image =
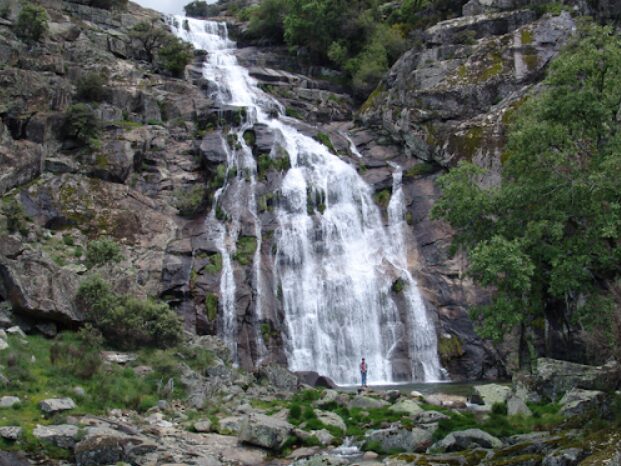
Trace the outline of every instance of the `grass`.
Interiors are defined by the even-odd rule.
[[[0,353],[0,364],[10,382],[1,389],[4,394],[18,396],[22,404],[10,409],[0,411],[0,426],[16,425],[23,427],[23,438],[16,442],[1,442],[0,449],[32,451],[45,450],[46,454],[54,458],[66,458],[68,452],[40,442],[31,435],[37,424],[62,424],[66,415],[104,414],[112,408],[129,409],[145,412],[163,398],[182,399],[186,396],[180,381],[180,360],[196,370],[203,371],[213,363],[213,355],[203,348],[187,345],[165,350],[157,349],[145,349],[137,352],[138,359],[127,366],[108,364],[96,366],[91,376],[79,378],[65,361],[57,359],[52,365],[50,355],[54,345],[61,345],[60,348],[81,348],[78,334],[74,332],[63,332],[51,341],[39,335],[28,336],[25,340],[17,336],[8,336],[10,348]],[[42,415],[39,404],[45,398],[72,397],[78,406],[70,411],[47,418]],[[149,365],[154,371],[144,376],[137,375],[132,368],[139,365]],[[161,389],[170,378],[174,381],[172,392],[167,393]],[[82,387],[87,395],[83,398],[78,398],[72,389],[77,386]]]
[[[234,255],[234,259],[242,266],[250,265],[253,261],[254,256],[257,246],[257,240],[255,237],[247,236],[242,236],[238,238],[236,246],[236,251]]]

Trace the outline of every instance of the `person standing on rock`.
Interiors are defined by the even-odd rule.
[[[367,375],[368,367],[364,358],[363,357],[360,366],[360,368],[362,384],[361,384],[363,388],[367,388]]]

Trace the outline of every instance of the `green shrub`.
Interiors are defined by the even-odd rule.
[[[182,77],[186,66],[191,62],[193,55],[191,46],[179,39],[171,35],[165,42],[163,46],[157,52],[158,63],[166,70],[176,77]]]
[[[107,78],[99,72],[89,72],[79,78],[77,84],[77,97],[82,100],[86,101],[101,102],[105,96],[105,86],[107,83]]]
[[[2,206],[2,213],[6,218],[6,226],[9,233],[20,233],[25,236],[28,232],[28,218],[25,213],[22,205],[16,198],[10,198],[9,200],[4,202]]]
[[[257,246],[257,240],[255,237],[247,236],[242,236],[238,238],[236,246],[236,251],[234,255],[234,259],[241,265],[244,266],[248,265],[252,263]]]
[[[48,30],[48,16],[45,9],[41,6],[30,3],[25,3],[22,8],[17,18],[17,21],[15,29],[17,36],[28,42],[38,42]]]
[[[179,215],[186,217],[191,217],[199,213],[204,206],[207,194],[205,186],[200,183],[189,188],[183,188],[176,191],[174,196],[175,198],[174,202],[175,206],[178,210]]]
[[[120,262],[123,258],[118,244],[113,240],[109,238],[101,238],[103,239],[93,240],[88,243],[86,255],[86,266],[90,268],[110,262]]]
[[[100,132],[100,122],[92,108],[88,105],[83,103],[79,103],[70,106],[65,114],[65,118],[62,132],[65,137],[72,139],[81,144],[90,146],[95,145]]]
[[[245,14],[249,16],[248,33],[251,37],[264,38],[277,42],[282,42],[284,35],[284,19],[289,9],[289,0],[264,0],[255,8],[249,11],[245,11]]]
[[[182,334],[181,322],[176,314],[169,307],[166,303],[158,302],[151,299],[142,300],[129,296],[115,294],[104,280],[95,275],[86,278],[80,285],[77,296],[77,302],[86,312],[87,317],[97,328],[101,330],[107,341],[116,346],[130,349],[145,346],[167,347],[175,345],[181,340]]]
[[[206,2],[202,0],[195,0],[185,6],[184,5],[184,9],[186,16],[193,17],[204,17],[216,15],[217,11],[215,5],[210,5]]]

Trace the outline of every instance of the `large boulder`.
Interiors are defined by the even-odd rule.
[[[77,466],[95,466],[115,464],[124,460],[125,456],[124,446],[128,440],[114,436],[103,436],[94,436],[87,438],[76,445],[74,450]]]
[[[396,426],[385,429],[374,430],[367,433],[365,437],[365,443],[368,447],[373,444],[377,445],[385,452],[393,451],[416,452],[423,452],[432,444],[432,432],[419,428],[414,428],[410,430]]]
[[[0,466],[31,466],[31,462],[25,457],[23,453],[19,452],[13,453],[15,452],[0,451]]]
[[[314,387],[320,387],[324,388],[333,389],[337,388],[337,385],[329,377],[320,375],[316,372],[312,371],[297,371],[294,373],[298,376],[300,383]]]
[[[463,431],[459,431],[451,433],[441,440],[432,445],[428,451],[434,453],[440,453],[467,450],[481,447],[487,449],[500,448],[503,444],[501,440],[479,429],[468,429]]]
[[[348,429],[344,421],[338,414],[328,411],[316,410],[315,413],[318,419],[325,425],[334,427],[340,429],[343,433]]]
[[[584,390],[574,388],[566,393],[560,401],[561,407],[560,412],[566,416],[574,416],[583,415],[589,413],[595,413],[599,415],[606,415],[607,408],[606,403],[606,396],[604,392],[593,390]]]
[[[535,376],[535,381],[538,391],[548,398],[554,400],[573,388],[578,388],[588,390],[612,391],[618,388],[621,381],[621,366],[615,362],[600,366],[591,366],[547,358],[539,358],[537,362],[537,368]]]
[[[423,411],[419,404],[412,400],[406,399],[397,402],[388,408],[389,410],[396,413],[405,414],[411,416],[415,415]]]
[[[296,390],[298,385],[298,377],[293,373],[283,366],[276,364],[267,364],[258,368],[256,375],[258,380],[264,379],[272,386],[278,389],[292,392]]]
[[[501,404],[505,403],[509,398],[511,394],[511,388],[507,386],[503,385],[495,384],[488,384],[484,385],[480,385],[474,387],[475,392],[480,396],[484,403],[486,407],[491,408],[493,405],[498,403]]]
[[[38,425],[33,430],[33,436],[39,440],[49,442],[61,448],[71,448],[75,445],[79,435],[79,429],[76,425],[64,424],[62,425],[52,425],[48,426]]]
[[[14,259],[0,255],[0,288],[6,290],[6,294],[14,310],[32,317],[69,323],[79,322],[83,320],[83,315],[76,307],[73,300],[78,288],[78,275],[59,267],[45,257],[38,253],[30,251],[24,251]]]
[[[292,425],[285,421],[264,415],[260,414],[252,414],[245,417],[242,422],[239,437],[240,441],[261,447],[277,451],[283,447],[289,435],[293,429]]]

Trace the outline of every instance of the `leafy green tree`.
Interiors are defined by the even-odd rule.
[[[164,43],[164,45],[157,51],[157,60],[160,65],[174,76],[179,77],[183,75],[186,66],[191,62],[193,55],[191,46],[176,37],[170,36]]]
[[[621,269],[621,185],[617,180],[621,169],[621,136],[618,116],[621,94],[618,77],[621,72],[621,40],[609,27],[587,26],[580,35],[551,65],[542,92],[523,103],[516,113],[509,132],[500,187],[482,188],[479,183],[482,171],[470,163],[463,163],[440,179],[443,195],[434,208],[434,216],[447,220],[456,229],[455,244],[469,251],[469,272],[479,283],[495,288],[494,298],[489,305],[478,308],[475,313],[481,318],[483,335],[499,337],[516,323],[528,327],[535,321],[552,314],[578,318],[583,324],[600,317],[607,307],[600,305],[602,293],[619,277]]]
[[[155,21],[142,21],[133,26],[128,35],[136,42],[139,44],[140,51],[144,53],[144,57],[151,63],[154,61],[157,49],[158,49],[165,44],[171,35]]]
[[[248,34],[254,37],[266,38],[271,41],[282,42],[284,38],[284,20],[289,10],[290,0],[264,0],[259,4],[257,8],[249,11],[250,17],[248,28]]]
[[[89,105],[83,103],[79,103],[70,106],[65,114],[65,118],[62,131],[63,135],[85,145],[91,145],[96,141],[99,135],[101,127],[100,121],[93,110]]]
[[[80,99],[85,101],[100,102],[105,98],[105,86],[107,83],[107,77],[98,72],[89,72],[79,78],[77,84],[77,97]]]
[[[18,37],[28,42],[36,42],[40,40],[48,30],[48,16],[45,9],[43,7],[30,3],[25,3],[22,8],[18,16],[15,30]]]

